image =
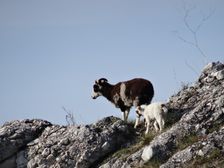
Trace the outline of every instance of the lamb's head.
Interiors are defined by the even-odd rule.
[[[104,78],[100,78],[99,80],[95,80],[95,84],[93,85],[93,89],[92,98],[95,99],[103,94],[102,91],[103,93],[103,89],[106,83],[107,85],[108,81],[108,80]]]
[[[136,109],[136,113],[140,116],[142,116],[145,109],[146,105],[140,105],[142,106],[137,106]]]

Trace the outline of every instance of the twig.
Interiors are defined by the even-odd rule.
[[[73,111],[67,110],[63,105],[62,109],[67,113],[66,117],[66,121],[68,125],[74,125],[72,126],[76,125],[76,124],[73,113],[71,112]]]
[[[190,13],[190,12],[196,8],[195,6],[187,6],[185,1],[183,0],[183,5],[184,15],[183,20],[184,24],[187,29],[193,36],[193,40],[191,41],[185,39],[184,37],[180,36],[178,32],[176,31],[175,33],[178,38],[179,39],[185,43],[186,43],[192,46],[199,51],[200,55],[202,56],[205,61],[206,64],[208,61],[207,55],[205,53],[201,48],[198,41],[198,33],[201,28],[206,21],[214,14],[215,10],[210,10],[209,14],[205,16],[203,16],[201,20],[198,25],[197,25],[195,29],[194,29],[192,25],[191,26],[188,20]],[[188,65],[189,67],[189,64]]]
[[[186,66],[190,68],[197,76],[199,76],[199,72],[198,74],[197,70],[194,70],[196,69],[192,66],[185,60],[185,62]]]

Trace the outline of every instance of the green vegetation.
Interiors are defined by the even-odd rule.
[[[154,132],[152,132],[146,135],[144,135],[143,131],[138,137],[136,140],[136,142],[130,146],[126,148],[123,148],[114,153],[113,155],[108,158],[119,158],[125,161],[126,161],[127,158],[132,154],[136,152],[144,146],[149,144],[156,135]]]
[[[210,152],[207,156],[203,156],[203,157],[198,156],[193,160],[190,162],[188,167],[190,168],[194,168],[209,167],[223,168],[224,166],[224,161],[223,154],[220,149],[216,148]]]
[[[144,164],[141,168],[159,168],[162,163],[158,158],[152,158],[151,160]]]
[[[179,140],[178,139],[177,146],[177,151],[178,151],[182,150],[191,145],[199,140],[199,137],[194,133],[191,134],[186,136],[185,136]]]
[[[208,133],[212,133],[212,132],[220,130],[221,127],[223,127],[223,123],[214,122],[208,130]]]
[[[148,135],[144,135],[140,142],[140,144],[141,142],[143,146],[148,145],[153,139],[156,135],[157,134],[151,132],[151,133],[146,134]]]
[[[173,110],[175,111],[168,110],[170,111],[167,113],[165,125],[165,129],[169,128],[178,121],[180,120],[181,116],[182,116],[180,112],[178,114],[177,111]]]

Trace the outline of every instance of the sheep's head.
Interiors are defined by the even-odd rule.
[[[106,78],[102,78],[98,80],[95,80],[95,84],[93,85],[93,89],[92,98],[95,99],[103,94],[102,93],[103,90],[102,90],[105,85],[108,81]]]

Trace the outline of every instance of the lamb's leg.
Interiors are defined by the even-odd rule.
[[[159,118],[157,122],[158,122],[160,133],[164,127],[164,120],[161,118]]]
[[[147,127],[147,123],[145,117],[144,119],[144,123],[145,127]]]
[[[144,119],[146,120],[146,125],[145,123],[146,128],[145,135],[149,133],[150,123],[150,122],[149,118]]]
[[[161,128],[160,130],[161,132],[164,127],[164,123],[165,125],[164,119],[161,119],[161,125],[160,129]]]
[[[137,128],[138,124],[139,126],[140,119],[140,115],[138,114],[136,114],[136,119],[135,123],[134,128]]]
[[[157,133],[159,130],[157,121],[154,121],[154,127]]]
[[[149,124],[148,122],[147,124],[145,134],[146,136],[148,134],[150,125]]]

